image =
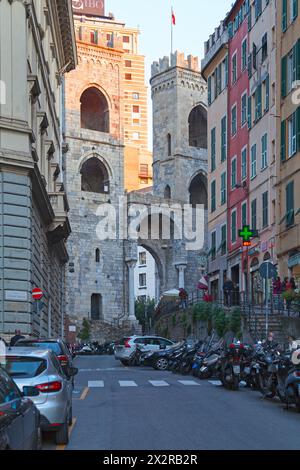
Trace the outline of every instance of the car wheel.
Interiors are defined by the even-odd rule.
[[[66,420],[60,428],[56,433],[56,445],[67,445],[69,441],[68,424],[68,418],[66,418]]]
[[[120,361],[124,366],[128,366],[128,364],[129,364],[127,360],[120,360]]]
[[[157,360],[155,364],[155,368],[158,370],[166,370],[168,366],[168,362],[167,359],[161,358]]]
[[[68,425],[71,426],[73,423],[73,416],[72,405],[71,405],[69,413]]]

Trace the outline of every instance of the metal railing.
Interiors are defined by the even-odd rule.
[[[229,295],[223,296],[217,299],[213,297],[212,303],[226,309],[230,310],[236,307],[239,307],[243,315],[247,317],[249,323],[258,316],[266,315],[282,317],[300,318],[300,301],[285,301],[281,295],[272,295],[268,303],[255,303],[249,300],[248,296],[245,293],[233,292]],[[185,310],[204,300],[203,292],[199,291],[199,290],[188,295],[187,299],[183,300],[179,298],[159,305],[159,306],[154,314],[154,319],[157,320],[169,314]]]

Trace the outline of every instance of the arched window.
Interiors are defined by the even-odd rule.
[[[197,105],[191,112],[189,116],[188,122],[189,126],[189,144],[191,147],[195,147],[207,149],[207,112],[203,106]]]
[[[168,184],[165,188],[164,193],[164,198],[167,199],[171,199],[171,189],[169,185]]]
[[[190,197],[190,204],[194,207],[199,204],[205,205],[205,209],[207,209],[208,202],[207,189],[207,178],[202,174],[200,173],[194,177],[192,181],[189,189]]]
[[[99,294],[92,294],[91,299],[91,319],[94,320],[100,320],[103,318],[102,313],[102,296]]]
[[[84,91],[80,98],[81,106],[81,128],[102,132],[109,133],[109,110],[107,101],[105,97],[101,91],[94,87],[91,87]]]
[[[101,249],[97,248],[95,254],[96,263],[99,263],[100,261],[100,250]]]
[[[167,138],[168,152],[168,156],[171,156],[172,154],[172,141],[171,134],[167,134]]]
[[[84,163],[81,169],[81,176],[82,174],[81,183],[81,190],[86,192],[103,193],[109,193],[109,178],[107,170],[103,163],[96,157],[92,157]]]

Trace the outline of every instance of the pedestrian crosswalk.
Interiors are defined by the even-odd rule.
[[[143,383],[136,383],[136,381],[130,380],[119,380],[115,382],[122,388],[131,387],[136,387],[145,386],[147,383],[154,387],[167,387],[177,385],[189,387],[194,386],[200,386],[201,384],[194,380],[178,380],[170,382],[166,380],[149,380]],[[101,380],[94,380],[92,381],[88,381],[88,388],[92,389],[99,388],[105,388],[105,381]],[[111,386],[111,380],[110,383]]]

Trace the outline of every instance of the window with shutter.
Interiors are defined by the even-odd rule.
[[[248,129],[251,129],[252,125],[252,96],[249,96],[248,99]]]
[[[251,228],[252,230],[256,230],[257,228],[257,201],[255,198],[251,203]]]
[[[281,161],[285,161],[286,159],[286,122],[285,120],[281,122]]]
[[[221,121],[221,162],[224,162],[227,158],[227,118],[228,117],[224,116]]]
[[[290,227],[290,226],[294,225],[295,214],[294,207],[294,181],[291,181],[286,187],[286,227]]]
[[[213,181],[211,184],[211,211],[212,213],[215,212],[216,208],[216,181]]]
[[[215,171],[216,167],[216,128],[213,128],[211,131],[211,172]]]
[[[284,98],[286,96],[287,92],[287,56],[284,56],[281,61],[281,96]]]
[[[208,77],[208,105],[211,105],[211,77],[212,76]]]
[[[282,0],[282,31],[285,32],[287,28],[287,0]]]

